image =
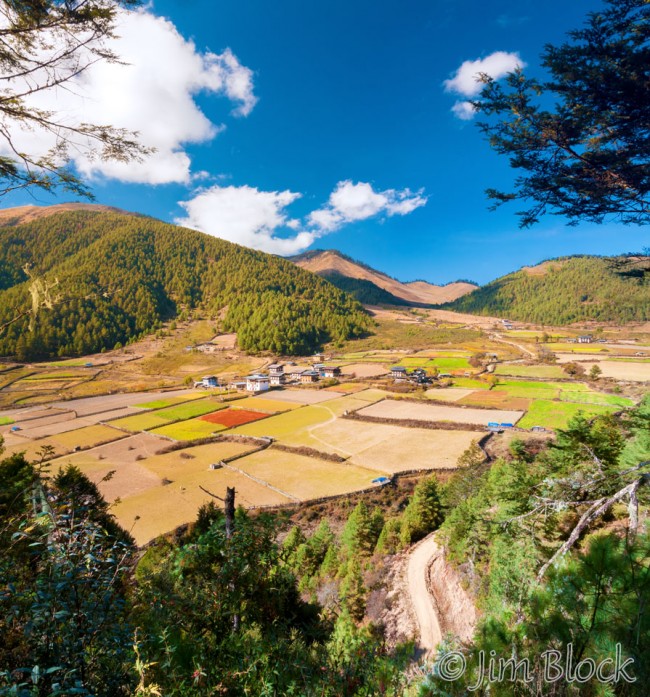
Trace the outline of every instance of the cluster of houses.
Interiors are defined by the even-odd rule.
[[[341,367],[318,363],[309,368],[293,366],[286,366],[282,364],[276,363],[268,366],[268,372],[252,374],[241,379],[233,381],[227,384],[228,387],[247,391],[253,393],[259,393],[267,391],[273,387],[279,387],[289,384],[310,384],[317,383],[320,379],[337,378],[341,376]],[[194,383],[194,388],[213,388],[221,386],[219,379],[215,376],[206,376]]]
[[[425,370],[421,368],[416,368],[409,372],[407,368],[403,366],[393,366],[390,370],[390,376],[397,382],[409,382],[421,385],[432,384],[433,378],[429,376]]]

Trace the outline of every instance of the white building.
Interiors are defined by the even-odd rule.
[[[270,380],[269,376],[263,375],[251,375],[246,378],[246,391],[251,392],[257,393],[269,390],[270,384]]]

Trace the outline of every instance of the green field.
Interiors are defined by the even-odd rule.
[[[476,390],[479,389],[489,389],[490,385],[485,381],[470,378],[460,377],[454,377],[452,383],[453,387]]]
[[[150,409],[160,409],[177,405],[192,399],[198,399],[200,395],[193,394],[187,395],[156,400],[148,402],[136,404],[135,407]]]
[[[411,368],[419,367],[431,370],[435,368],[440,372],[463,371],[473,370],[466,357],[455,357],[446,356],[442,357],[431,358],[421,357],[406,357],[398,364]]]
[[[206,398],[187,402],[159,410],[155,414],[159,417],[169,421],[175,421],[189,419],[200,416],[225,408],[225,404]]]
[[[562,402],[542,400],[534,400],[525,416],[516,425],[522,428],[530,428],[538,425],[553,429],[566,427],[569,420],[579,412],[583,412],[586,416],[593,416],[617,411],[617,407],[598,405],[587,405],[568,402]]]
[[[13,419],[9,417],[0,417],[0,425],[9,425],[15,423]]]
[[[560,394],[560,400],[567,402],[574,402],[593,405],[591,404],[621,407],[626,407],[634,405],[633,401],[627,398],[616,395],[596,392],[587,392],[583,391],[579,392],[563,391]]]
[[[109,422],[111,426],[124,429],[133,432],[139,432],[159,427],[166,424],[170,421],[159,417],[156,412],[145,412],[143,413],[114,420]]]
[[[503,375],[519,377],[559,378],[563,378],[567,376],[559,365],[531,365],[507,364],[497,366],[494,372],[497,375]]]
[[[211,423],[197,418],[171,424],[149,431],[154,434],[164,436],[177,440],[193,440],[206,437],[225,429],[224,425]]]

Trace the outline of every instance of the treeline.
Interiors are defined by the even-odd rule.
[[[20,359],[84,354],[125,344],[160,328],[164,320],[186,316],[196,309],[210,317],[227,307],[223,329],[237,332],[240,348],[253,352],[267,350],[291,355],[308,354],[328,341],[341,341],[363,335],[373,324],[356,300],[331,284],[285,260],[199,233],[147,218],[103,212],[67,212],[40,219],[28,224],[0,229],[0,327],[31,306],[29,282],[23,268],[27,265],[50,284],[59,281],[50,291],[55,306],[39,312],[32,330],[28,330],[28,316],[9,325],[0,337],[0,355],[15,355]]]
[[[404,306],[409,304],[407,301],[392,294],[368,280],[349,277],[337,272],[318,274],[337,287],[351,294],[364,304],[371,305],[378,305],[383,304]]]
[[[618,258],[575,257],[550,262],[542,275],[521,270],[498,279],[454,301],[439,307],[479,315],[489,315],[549,325],[563,325],[589,320],[616,322],[647,321],[650,317],[650,261],[642,265],[637,261]]]

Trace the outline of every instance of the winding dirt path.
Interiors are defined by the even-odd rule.
[[[432,533],[416,545],[412,550],[409,556],[407,572],[408,589],[420,632],[418,646],[426,654],[431,654],[442,639],[442,633],[440,623],[434,601],[429,589],[428,574],[428,568],[434,556],[440,551],[435,538],[435,533]]]
[[[490,335],[490,338],[499,342],[507,344],[516,348],[520,350],[523,354],[527,354],[528,356],[533,358],[537,358],[536,354],[521,344],[511,341],[504,339],[502,335],[498,333],[493,333],[495,334]]]

